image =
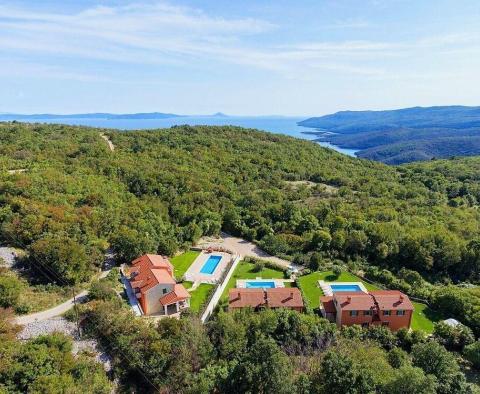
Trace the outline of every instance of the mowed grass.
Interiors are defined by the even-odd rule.
[[[433,332],[434,327],[434,323],[441,320],[441,315],[437,312],[434,311],[424,304],[416,302],[412,302],[415,308],[411,326],[412,329],[417,330],[421,330],[429,334]]]
[[[206,301],[210,294],[214,289],[215,285],[202,283],[194,290],[190,292],[191,296],[190,303],[190,309],[195,312],[199,312]]]
[[[299,277],[297,283],[302,290],[309,303],[312,308],[319,308],[319,298],[324,295],[321,289],[318,285],[318,280],[323,280],[327,282],[362,282],[368,290],[378,290],[378,287],[365,282],[358,277],[348,272],[343,271],[337,279],[332,271],[326,271],[322,272],[314,272],[310,274]]]
[[[266,267],[262,270],[258,272],[255,272],[255,264],[243,261],[241,261],[237,266],[224,291],[222,295],[221,299],[226,299],[228,296],[229,289],[236,287],[236,283],[237,279],[255,279],[259,277],[263,279],[284,279],[284,272],[279,269],[275,269]],[[285,283],[285,287],[291,287],[291,283]]]
[[[297,282],[299,287],[303,290],[303,293],[312,308],[319,308],[319,298],[324,295],[318,284],[319,279],[328,282],[359,282],[363,283],[367,290],[379,290],[380,288],[364,281],[360,278],[348,272],[342,272],[338,278],[334,276],[333,272],[329,271],[323,272],[315,272],[298,278]],[[441,319],[440,315],[424,304],[416,302],[412,302],[415,308],[412,320],[411,328],[417,330],[421,330],[429,334],[433,332],[434,323]]]
[[[177,280],[181,280],[181,279],[190,266],[200,253],[199,251],[195,251],[191,250],[193,251],[188,251],[184,253],[174,257],[170,259],[171,262],[174,267],[174,275]]]

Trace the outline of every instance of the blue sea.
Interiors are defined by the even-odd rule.
[[[35,119],[30,122],[47,123],[56,123],[118,129],[123,130],[166,128],[176,125],[216,125],[220,126],[225,125],[231,125],[257,129],[269,132],[283,134],[307,140],[313,140],[316,136],[307,133],[316,129],[300,126],[296,123],[306,118],[302,117],[283,117],[279,116],[253,117],[213,116],[182,116],[162,119],[108,119],[86,118],[77,118]],[[354,156],[357,150],[351,149],[344,149],[333,145],[327,142],[317,142],[322,146],[330,148],[347,155]]]

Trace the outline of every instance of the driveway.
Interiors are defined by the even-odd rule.
[[[295,265],[290,262],[290,261],[273,256],[270,255],[261,249],[255,244],[246,240],[232,236],[226,233],[222,232],[219,238],[205,238],[200,241],[198,245],[202,247],[209,246],[220,246],[229,250],[243,257],[253,257],[268,261],[286,268],[299,268]]]
[[[73,307],[75,303],[81,303],[86,301],[88,294],[88,290],[83,290],[77,294],[73,297],[63,303],[56,306],[47,310],[27,315],[15,317],[14,322],[20,325],[26,325],[37,322],[43,321],[59,316],[63,314]],[[106,257],[103,269],[99,277],[100,278],[104,278],[108,275],[112,268],[114,263],[113,255],[110,251],[104,256]]]
[[[63,303],[52,308],[47,310],[15,318],[15,323],[21,325],[25,325],[53,318],[61,315],[66,312],[74,306],[74,298],[71,298]],[[80,303],[86,300],[88,294],[88,290],[84,290],[76,295],[76,302]]]

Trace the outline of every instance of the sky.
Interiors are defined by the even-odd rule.
[[[218,112],[237,115],[257,115],[314,116],[343,110],[388,109],[415,106],[450,105],[480,105],[480,0],[466,0],[170,0],[94,1],[88,0],[0,0],[0,112],[23,113],[74,113],[97,112],[127,113],[156,111],[183,114],[208,114]]]

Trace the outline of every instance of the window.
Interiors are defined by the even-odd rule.
[[[397,315],[400,316],[404,316],[405,314],[405,310],[397,310]]]
[[[369,323],[362,323],[362,328],[368,328],[369,327]]]
[[[372,311],[370,310],[365,310],[367,311],[363,311],[363,315],[368,316],[372,315]]]
[[[350,312],[350,316],[357,316],[358,315],[358,311],[354,310],[353,310],[351,311]]]
[[[384,310],[383,313],[384,316],[390,316],[391,315],[391,311],[389,310]]]
[[[164,295],[165,294],[167,293],[167,289],[165,288],[162,289]]]
[[[382,322],[382,326],[388,327],[389,326],[389,322]]]

